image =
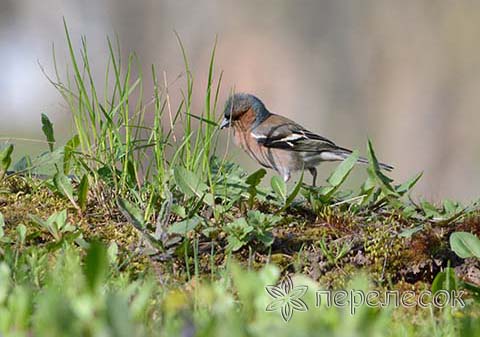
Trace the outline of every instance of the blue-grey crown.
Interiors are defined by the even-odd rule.
[[[234,119],[248,110],[252,108],[256,114],[256,123],[259,123],[269,115],[269,113],[262,101],[254,95],[246,93],[237,93],[229,97],[225,105],[224,114],[225,118],[229,119],[231,114],[233,114],[232,118]]]

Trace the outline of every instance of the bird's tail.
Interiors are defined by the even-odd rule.
[[[332,154],[339,156],[338,160],[343,160],[347,158],[353,152],[349,150],[343,148],[339,148],[333,151],[332,150]],[[388,164],[383,163],[379,163],[379,167],[387,171],[391,171],[395,168],[394,167]],[[365,164],[369,165],[369,160],[364,157],[359,157],[357,161],[358,163]]]

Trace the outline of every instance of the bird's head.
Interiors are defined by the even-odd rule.
[[[240,121],[248,117],[252,118],[253,123],[258,123],[262,121],[269,113],[260,99],[259,99],[253,95],[245,93],[236,93],[229,97],[225,103],[224,114],[224,118],[220,126],[221,129],[233,126]]]

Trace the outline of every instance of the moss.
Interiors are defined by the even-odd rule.
[[[24,224],[27,228],[27,245],[39,245],[51,243],[52,238],[46,229],[40,228],[31,221],[31,214],[45,220],[53,214],[66,209],[68,214],[68,221],[80,230],[85,240],[89,241],[93,239],[99,240],[107,244],[114,242],[118,245],[124,260],[130,261],[124,268],[136,273],[142,272],[149,267],[149,259],[139,254],[132,254],[140,239],[139,233],[129,224],[124,221],[119,212],[113,216],[101,207],[91,203],[83,215],[80,215],[67,199],[50,191],[45,182],[21,177],[11,177],[0,184],[0,212],[4,215],[5,225],[5,235],[16,238],[15,230],[19,224]]]
[[[300,272],[306,274],[330,288],[342,288],[351,276],[361,270],[367,271],[378,286],[406,288],[429,284],[438,271],[449,263],[455,266],[462,264],[449,249],[448,242],[449,234],[456,229],[480,234],[480,212],[475,212],[453,226],[449,224],[435,224],[427,221],[421,231],[408,238],[399,236],[403,230],[419,225],[414,221],[404,218],[394,210],[381,209],[374,211],[353,212],[343,206],[322,206],[315,214],[305,204],[289,208],[273,231],[275,240],[270,248],[255,240],[231,256],[245,267],[259,269],[269,262],[278,265],[283,273]],[[87,241],[96,239],[108,244],[115,242],[119,247],[120,268],[137,275],[152,269],[163,282],[187,282],[187,269],[183,244],[177,247],[177,254],[151,254],[138,231],[124,219],[113,203],[105,205],[90,198],[86,210],[81,216],[65,198],[51,191],[45,181],[39,181],[17,177],[11,177],[0,184],[0,210],[4,215],[6,223],[5,233],[10,236],[22,222],[28,229],[27,245],[46,245],[53,240],[46,230],[34,226],[29,215],[35,215],[44,219],[57,212],[67,208],[69,222],[78,227]],[[188,252],[188,267],[191,276],[195,274],[195,264],[201,278],[217,274],[229,261],[224,233],[220,231],[214,240],[199,233],[189,237],[189,242],[198,241],[198,256],[196,260],[190,242]],[[255,208],[271,214],[278,212],[271,204],[258,203]],[[240,208],[234,207],[228,218],[242,217]],[[322,249],[326,249],[334,256],[335,262],[323,254]],[[472,270],[480,266],[474,264],[465,270]],[[210,223],[216,223],[214,219],[207,218]],[[348,248],[346,252],[340,252],[344,246]],[[321,248],[321,242],[327,248]]]

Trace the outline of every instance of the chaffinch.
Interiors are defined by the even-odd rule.
[[[245,93],[237,93],[228,98],[225,105],[224,116],[220,128],[232,127],[235,141],[246,153],[264,167],[273,169],[279,173],[286,183],[290,178],[292,172],[301,170],[308,169],[313,178],[313,187],[316,183],[317,171],[316,167],[323,161],[342,161],[350,155],[352,151],[338,146],[333,142],[306,129],[288,118],[269,112],[261,100],[253,95]],[[381,163],[380,168],[390,171],[394,167]],[[360,157],[357,162],[368,164],[368,159]]]

